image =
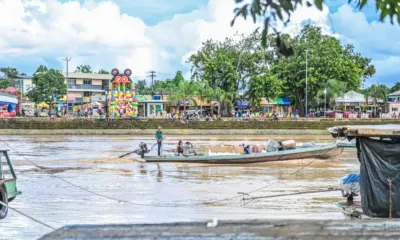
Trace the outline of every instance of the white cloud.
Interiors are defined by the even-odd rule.
[[[339,8],[337,13],[332,14],[332,28],[340,32],[340,39],[344,42],[354,44],[356,51],[360,52],[363,56],[371,58],[373,63],[377,69],[376,76],[367,81],[367,85],[377,82],[391,85],[399,80],[398,69],[400,65],[400,28],[397,24],[393,25],[387,22],[382,23],[374,21],[369,23],[364,13],[358,12],[354,12],[350,6],[346,4]]]
[[[226,37],[233,35],[237,32],[248,33],[261,25],[255,24],[249,19],[245,21],[239,17],[233,28],[230,26],[235,5],[233,0],[210,0],[207,6],[185,14],[176,14],[172,19],[161,22],[154,26],[147,26],[141,19],[121,13],[119,6],[111,1],[103,1],[87,0],[84,4],[74,1],[63,4],[55,0],[0,0],[0,62],[6,59],[12,59],[16,62],[35,59],[40,64],[50,59],[58,60],[59,65],[50,67],[64,68],[65,64],[61,59],[64,55],[73,57],[70,67],[71,71],[79,64],[89,64],[95,69],[103,68],[108,69],[115,67],[122,69],[131,68],[135,75],[143,75],[150,70],[155,70],[161,72],[174,72],[182,69],[187,75],[188,67],[185,63],[189,56],[200,47],[202,42],[208,39],[222,40]],[[313,7],[301,7],[292,15],[290,23],[285,27],[278,25],[281,30],[292,35],[297,34],[306,22],[322,27],[325,34],[333,34],[329,23],[334,23],[334,29],[340,33],[340,38],[347,42],[351,41],[360,49],[369,49],[368,56],[376,58],[375,62],[379,72],[387,63],[388,59],[385,54],[376,54],[389,51],[386,43],[393,45],[393,51],[400,52],[400,32],[398,28],[387,24],[373,23],[369,24],[362,13],[353,13],[349,7],[341,7],[338,12],[332,15],[329,22],[329,10],[325,5],[322,12]],[[391,61],[400,61],[395,56]],[[391,71],[386,67],[384,71]]]

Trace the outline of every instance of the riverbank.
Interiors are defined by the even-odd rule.
[[[304,138],[312,140],[327,140],[332,138],[327,130],[303,129],[211,129],[164,129],[163,131],[165,135],[170,136],[201,136],[207,138],[207,136],[224,136],[224,138],[231,138],[236,139],[240,136],[246,137],[253,136],[256,138],[263,138],[266,136],[270,137],[274,136],[278,137],[281,136],[285,138],[290,135],[294,140],[298,137],[304,139]],[[2,129],[0,135],[85,135],[89,136],[102,135],[117,135],[140,136],[153,136],[156,128],[151,129],[146,129],[142,130],[138,129]]]
[[[330,127],[344,125],[356,125],[399,124],[400,120],[396,119],[357,119],[351,120],[345,119],[341,120],[316,118],[312,119],[302,119],[296,120],[284,119],[277,121],[273,121],[269,119],[224,119],[211,122],[205,121],[200,121],[187,124],[160,119],[112,119],[108,121],[103,119],[57,119],[53,121],[47,118],[16,118],[12,119],[0,119],[0,130],[3,135],[21,135],[19,134],[50,135],[66,134],[73,135],[144,135],[153,134],[155,129],[159,126],[163,126],[166,132],[172,135],[176,134],[185,135],[286,135],[328,135],[326,129]]]

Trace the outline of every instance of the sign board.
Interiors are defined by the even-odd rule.
[[[106,96],[104,95],[95,95],[91,97],[91,100],[94,101],[105,101],[106,100]]]

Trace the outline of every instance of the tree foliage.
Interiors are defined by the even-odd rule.
[[[327,85],[329,80],[336,80],[339,85],[345,85],[346,91],[359,89],[363,81],[372,76],[375,72],[374,66],[370,64],[371,59],[362,57],[359,53],[355,52],[353,45],[347,45],[343,46],[337,38],[321,34],[321,28],[306,25],[299,34],[293,38],[287,35],[281,36],[294,47],[294,56],[285,56],[279,53],[279,48],[274,47],[277,56],[272,65],[272,70],[281,81],[284,87],[284,95],[295,103],[295,108],[298,109],[300,114],[304,114],[306,95],[308,94],[308,102],[311,103],[313,99],[318,98],[318,92],[324,89]],[[333,98],[335,94],[330,94],[328,98]],[[306,79],[308,90],[306,94]],[[269,37],[274,39],[274,36]]]
[[[35,74],[40,72],[44,72],[48,71],[48,70],[47,66],[43,65],[40,65],[35,72]]]
[[[13,81],[19,74],[18,70],[15,68],[8,67],[6,68],[0,68],[0,89],[5,89],[11,86],[13,86]]]
[[[96,73],[101,74],[110,74],[110,72],[106,70],[102,69],[101,69]]]
[[[62,73],[55,69],[50,69],[46,71],[39,72],[33,76],[32,81],[34,87],[28,93],[28,97],[34,101],[35,103],[39,103],[45,101],[49,101],[52,95],[57,94],[61,96],[66,94],[66,86],[65,79]]]
[[[280,53],[286,56],[290,56],[294,54],[294,50],[293,47],[281,38],[279,33],[275,27],[278,22],[283,22],[285,25],[290,22],[291,15],[295,12],[298,6],[305,5],[309,7],[315,7],[322,11],[324,0],[314,0],[314,4],[308,0],[282,0],[278,1],[266,0],[252,0],[249,4],[247,1],[239,0],[235,0],[236,4],[242,4],[234,10],[235,16],[230,25],[234,25],[235,21],[238,17],[242,17],[246,20],[249,16],[253,21],[255,23],[262,19],[264,24],[262,32],[262,45],[267,47],[267,41],[269,32],[269,28],[272,28],[275,33],[276,38],[274,38],[277,44],[278,50]],[[400,10],[399,6],[400,2],[399,0],[375,0],[376,10],[380,16],[380,21],[384,21],[388,17],[393,25],[393,18],[400,24]],[[349,3],[355,3],[356,8],[360,10],[367,4],[368,0],[349,0]]]
[[[79,67],[78,65],[75,71],[75,72],[88,73],[93,73],[92,69],[90,65],[80,65]]]

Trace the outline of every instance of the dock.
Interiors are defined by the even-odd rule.
[[[161,239],[165,240],[180,239],[244,239],[248,240],[277,239],[303,239],[301,240],[330,239],[334,240],[339,239],[400,239],[400,221],[390,220],[385,220],[352,220],[331,221],[325,220],[321,221],[317,220],[264,220],[242,221],[219,221],[217,227],[207,227],[207,222],[176,223],[160,224],[137,224],[115,225],[75,225],[67,226],[46,235],[41,238],[42,240],[57,239]]]

